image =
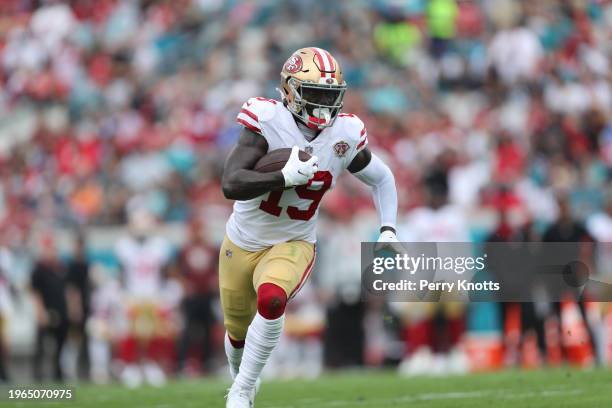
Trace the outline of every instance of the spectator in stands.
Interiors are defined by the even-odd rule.
[[[456,21],[458,10],[455,0],[433,0],[428,2],[427,11],[427,21],[429,34],[431,38],[430,51],[434,58],[438,58],[442,57],[449,47],[451,40],[456,36]]]
[[[488,58],[491,65],[499,75],[504,83],[508,85],[513,85],[525,81],[530,81],[536,79],[540,62],[543,54],[542,47],[536,34],[517,16],[515,21],[510,28],[499,30],[492,39],[489,48],[489,53]]]

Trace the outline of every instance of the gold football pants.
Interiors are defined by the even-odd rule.
[[[315,245],[305,241],[293,241],[277,244],[262,251],[250,252],[242,249],[230,241],[226,235],[220,251],[219,264],[219,277],[220,295],[224,319],[225,328],[232,339],[240,341],[245,339],[248,326],[256,313],[257,305],[257,291],[260,285],[267,283],[272,283],[284,289],[289,299],[296,294],[308,278],[313,266],[315,258]]]

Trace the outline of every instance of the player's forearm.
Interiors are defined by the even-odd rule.
[[[395,232],[397,220],[397,209],[398,205],[397,198],[397,194],[394,177],[390,171],[389,172],[390,177],[386,178],[383,183],[372,187],[372,192],[373,200],[379,215],[381,228],[381,231],[390,226]]]
[[[223,176],[222,188],[224,195],[227,199],[238,200],[248,200],[259,196],[273,190],[278,190],[285,187],[285,180],[281,171],[269,173],[262,173],[250,170],[240,169]]]
[[[388,166],[383,163],[377,156],[373,155],[370,163],[362,170],[353,174],[366,184],[372,187],[372,193],[374,204],[378,213],[382,229],[389,227],[395,230],[396,226],[398,202],[394,176]]]

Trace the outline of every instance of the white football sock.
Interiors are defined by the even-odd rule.
[[[224,341],[225,351],[228,360],[230,372],[233,381],[235,379],[238,373],[242,358],[244,348],[235,348],[232,344],[227,333],[226,333]]]
[[[276,346],[280,339],[282,331],[284,319],[284,315],[274,320],[269,320],[257,313],[248,329],[245,344],[244,352],[238,375],[235,380],[235,384],[244,389],[252,389],[260,375],[272,351]]]

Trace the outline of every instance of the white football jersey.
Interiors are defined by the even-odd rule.
[[[295,240],[302,240],[313,243],[316,241],[316,222],[320,202],[325,192],[334,187],[338,177],[349,165],[357,153],[367,146],[367,132],[363,123],[356,115],[340,113],[332,126],[324,129],[314,140],[308,141],[299,129],[291,112],[279,101],[263,98],[250,98],[243,106],[237,117],[237,122],[264,138],[268,144],[268,151],[284,148],[290,148],[296,145],[302,150],[318,157],[318,170],[314,177],[308,184],[281,191],[273,191],[252,199],[243,201],[236,201],[226,227],[227,235],[232,242],[248,251],[258,251],[279,243]]]
[[[126,291],[132,296],[142,298],[153,298],[158,296],[162,285],[162,271],[164,267],[170,259],[171,253],[171,248],[169,243],[164,239],[160,237],[149,237],[141,241],[131,237],[123,237],[117,242],[115,250],[117,256],[124,270]]]

